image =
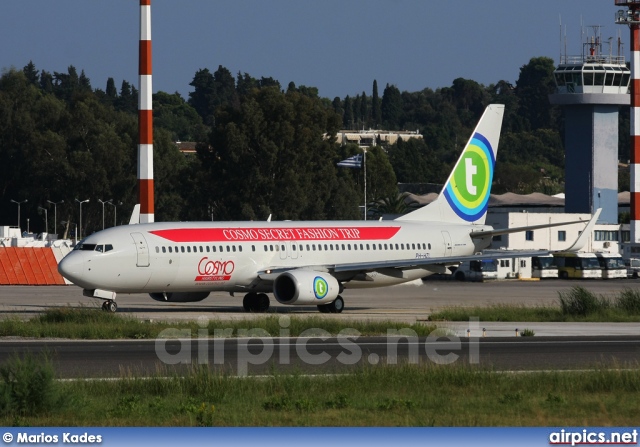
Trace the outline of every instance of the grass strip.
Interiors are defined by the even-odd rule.
[[[212,372],[205,367],[195,367],[185,376],[155,377],[144,379],[126,376],[116,381],[88,381],[62,382],[50,380],[50,363],[35,369],[33,362],[20,364],[13,360],[1,370],[19,376],[26,385],[12,395],[11,381],[3,380],[0,384],[0,424],[7,426],[27,425],[34,426],[631,426],[637,423],[637,403],[640,398],[640,372],[636,370],[595,369],[591,371],[561,372],[502,373],[463,366],[412,365],[360,367],[352,374],[336,376],[273,375],[266,378],[238,378]],[[35,396],[48,396],[48,405],[31,406],[19,403],[25,392]],[[29,376],[27,367],[36,372],[33,377]]]
[[[130,316],[109,313],[94,309],[57,308],[48,310],[42,314],[27,321],[11,318],[0,321],[0,336],[11,336],[41,338],[98,339],[152,339],[159,338],[216,336],[216,334],[227,337],[242,335],[281,336],[287,337],[347,334],[376,335],[386,335],[388,330],[411,329],[419,336],[426,336],[434,330],[436,326],[417,323],[411,324],[389,321],[349,321],[318,317],[302,318],[295,318],[287,316],[268,316],[256,319],[238,320],[228,320],[208,319],[203,326],[198,322],[152,322],[140,320]]]
[[[564,292],[558,292],[558,301],[556,306],[539,306],[511,305],[501,304],[478,307],[452,307],[430,314],[431,321],[443,320],[452,321],[467,321],[471,318],[478,318],[482,321],[539,322],[640,322],[640,292],[636,289],[625,289],[615,296],[597,295],[582,287],[578,286]]]

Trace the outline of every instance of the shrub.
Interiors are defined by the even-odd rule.
[[[46,412],[53,408],[60,400],[54,380],[54,371],[48,356],[43,356],[40,360],[30,354],[23,358],[15,356],[8,360],[0,369],[0,414],[36,415]]]
[[[611,306],[609,300],[604,297],[597,295],[580,286],[576,286],[567,292],[559,292],[559,299],[561,310],[564,315],[583,316],[604,311]]]
[[[640,314],[640,291],[633,289],[625,288],[619,295],[616,301],[616,307],[631,315],[636,315]]]

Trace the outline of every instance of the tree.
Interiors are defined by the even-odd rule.
[[[382,122],[385,127],[390,130],[394,130],[399,128],[402,120],[403,108],[402,100],[400,92],[396,86],[387,84],[383,93],[381,105]]]
[[[375,127],[380,126],[382,120],[382,116],[380,100],[378,90],[377,80],[374,79],[373,83],[372,104],[372,112],[373,126]]]
[[[384,150],[379,146],[374,146],[367,151],[366,158],[367,190],[367,201],[376,200],[381,198],[394,196],[398,193],[396,177],[390,162]]]
[[[553,73],[555,69],[553,59],[546,57],[537,57],[530,60],[528,64],[521,66],[520,73],[516,86],[516,94],[519,100],[520,108],[520,112],[528,124],[529,128],[533,130],[541,128],[551,128],[553,109],[549,104],[548,95],[555,92],[555,83]]]
[[[23,68],[23,71],[29,83],[36,86],[39,85],[39,77],[37,69],[36,71],[35,65],[32,61],[28,61],[30,62]]]

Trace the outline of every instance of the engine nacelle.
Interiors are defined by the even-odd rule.
[[[209,292],[170,292],[166,293],[151,293],[149,294],[151,298],[157,301],[164,302],[194,302],[201,301],[209,296]]]
[[[316,305],[329,303],[335,300],[340,291],[340,286],[337,280],[329,274],[306,270],[293,270],[280,274],[275,280],[273,286],[273,292],[276,299],[279,303],[290,305]]]

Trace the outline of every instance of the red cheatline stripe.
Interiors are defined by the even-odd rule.
[[[152,47],[151,40],[141,40],[139,44],[139,75],[148,75],[152,74]]]
[[[153,144],[153,110],[139,110],[139,144]]]
[[[154,214],[154,179],[138,179],[138,189],[140,208],[140,214]]]
[[[340,241],[347,242],[351,241],[388,240],[398,233],[401,227],[309,227],[302,226],[290,228],[267,227],[243,228],[182,228],[152,231],[151,233],[173,242],[256,242],[279,241]]]

